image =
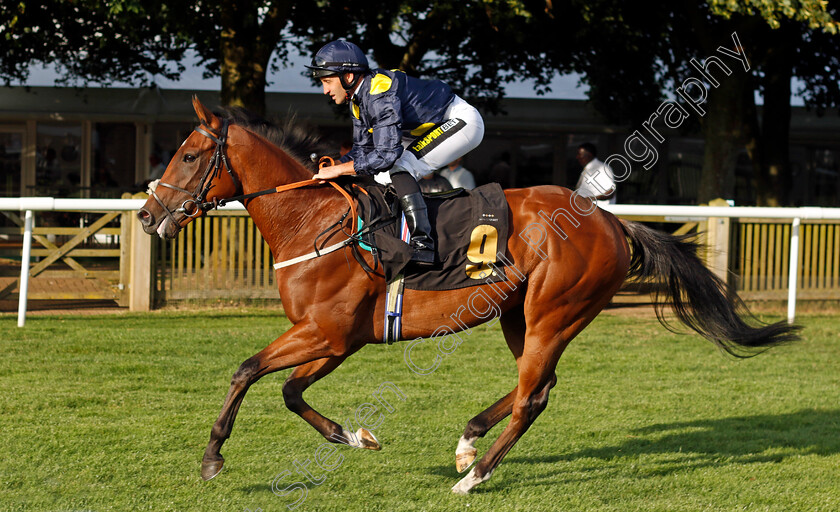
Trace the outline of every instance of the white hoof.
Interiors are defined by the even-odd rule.
[[[456,453],[456,468],[458,473],[462,473],[472,465],[476,458],[477,451],[474,447],[470,450],[462,453]]]
[[[360,427],[355,434],[351,433],[345,429],[342,429],[342,434],[333,434],[332,437],[336,441],[353,447],[374,450],[381,450],[381,446],[376,437],[368,430]]]
[[[475,476],[475,467],[471,471],[454,486],[452,488],[452,493],[465,495],[477,485],[491,478],[492,472],[481,478]]]
[[[381,450],[381,446],[376,437],[368,430],[360,427],[357,431],[356,436],[359,441],[361,448],[373,450],[377,451]]]
[[[458,446],[456,449],[456,468],[459,473],[462,473],[472,465],[475,460],[477,455],[477,451],[473,444],[477,438],[468,439],[462,436],[459,441]]]

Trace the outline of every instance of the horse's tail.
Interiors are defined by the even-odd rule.
[[[664,317],[663,310],[665,305],[670,305],[679,320],[728,353],[737,357],[751,357],[772,346],[797,340],[800,327],[781,322],[766,324],[760,323],[747,309],[743,302],[729,286],[706,267],[697,256],[699,245],[692,235],[675,236],[653,230],[641,224],[622,220],[623,228],[631,243],[632,255],[628,277],[653,279],[658,285],[654,300],[657,317],[666,328],[673,330]],[[750,320],[755,326],[746,324],[745,319]]]

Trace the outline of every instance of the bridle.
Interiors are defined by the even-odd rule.
[[[150,185],[149,192],[165,212],[168,218],[180,228],[180,224],[175,217],[174,213],[181,213],[189,218],[193,218],[212,209],[216,208],[225,201],[216,199],[210,202],[206,201],[206,197],[210,190],[213,180],[220,176],[223,167],[232,178],[237,192],[242,190],[241,183],[232,170],[225,152],[229,122],[223,118],[218,137],[214,134],[211,127],[202,120],[202,125],[195,128],[195,131],[207,137],[216,144],[213,154],[194,192],[189,191],[183,188],[158,180],[155,187]],[[187,195],[189,198],[183,201],[181,207],[171,211],[155,192],[156,186],[162,186]]]
[[[213,154],[194,192],[189,191],[183,188],[158,180],[156,185],[149,184],[149,193],[158,203],[172,222],[181,230],[181,225],[175,217],[174,213],[181,213],[190,219],[233,201],[245,202],[256,197],[304,187],[321,185],[327,183],[339,192],[347,201],[349,205],[348,211],[334,224],[318,235],[313,243],[315,250],[310,254],[275,264],[277,269],[324,255],[361,240],[362,235],[382,228],[387,224],[381,223],[376,226],[368,226],[360,231],[357,227],[357,217],[356,206],[351,196],[338,183],[313,178],[246,194],[242,193],[242,184],[233,172],[225,152],[229,122],[223,119],[218,137],[213,133],[213,129],[202,119],[202,126],[195,127],[195,131],[207,137],[216,144]],[[220,176],[222,167],[226,170],[231,177],[239,194],[232,197],[205,201],[213,180]],[[340,229],[348,215],[350,216],[350,232],[346,234],[348,239],[328,247],[318,247],[318,239],[337,225]],[[163,186],[190,196],[182,204],[180,208],[171,211],[155,192],[156,186]],[[324,156],[319,161],[319,166],[335,165],[332,157]],[[366,271],[374,272],[355,251],[354,255]],[[361,187],[355,186],[363,193],[368,194]],[[316,155],[312,153],[313,162]]]

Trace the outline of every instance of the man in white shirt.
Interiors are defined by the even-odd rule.
[[[614,176],[610,168],[596,158],[597,150],[593,144],[586,142],[577,147],[576,159],[583,169],[577,183],[576,188],[580,196],[592,197],[597,200],[610,204],[616,204],[616,185],[614,180]]]
[[[459,158],[447,164],[447,167],[440,171],[440,175],[447,179],[449,181],[453,188],[463,188],[467,190],[473,189],[476,186],[474,178],[471,172],[459,164],[463,158]]]

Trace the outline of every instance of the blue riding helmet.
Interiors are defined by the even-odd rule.
[[[343,77],[344,73],[353,73],[358,74],[366,72],[369,68],[368,61],[362,49],[353,43],[342,40],[337,40],[325,44],[313,57],[311,65],[304,66],[311,71],[312,78],[321,78],[333,76],[339,76],[345,89],[349,89],[350,85],[345,83]]]

